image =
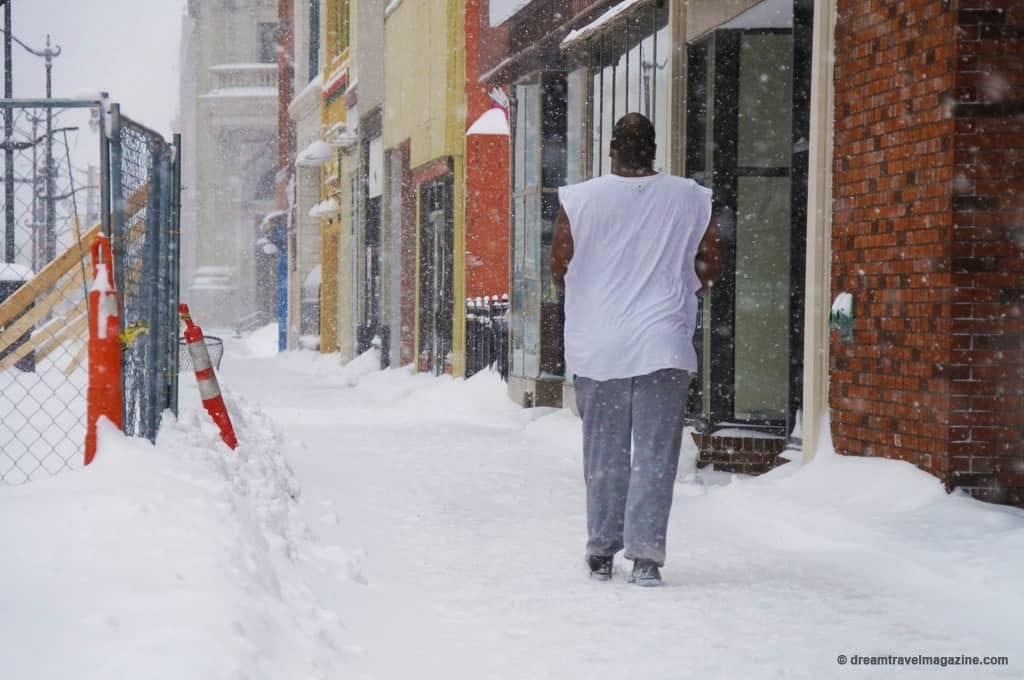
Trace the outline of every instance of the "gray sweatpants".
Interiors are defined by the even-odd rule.
[[[685,404],[691,374],[679,369],[667,369],[637,377],[599,381],[580,376],[575,377],[576,400],[583,421],[584,467],[587,496],[588,535],[587,554],[610,556],[624,548],[626,559],[647,559],[664,565],[667,527],[680,452]]]

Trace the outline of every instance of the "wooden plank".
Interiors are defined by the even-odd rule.
[[[130,195],[125,201],[125,219],[126,221],[143,209],[147,207],[149,196],[149,185],[147,182]]]
[[[81,364],[88,354],[88,339],[82,342],[80,347],[75,354],[72,359],[63,371],[65,376],[70,376]]]
[[[79,265],[83,258],[82,252],[88,255],[93,240],[100,232],[100,225],[96,224],[83,235],[82,244],[83,251],[79,251],[78,245],[74,244],[47,265],[36,275],[2,303],[0,303],[0,326],[5,325],[33,302],[56,284],[58,280],[70,271],[72,267]]]
[[[73,318],[69,323],[64,324],[64,328],[57,333],[46,342],[41,344],[37,349],[35,353],[35,360],[37,364],[44,359],[51,353],[66,342],[71,341],[80,337],[85,337],[84,344],[88,344],[87,338],[88,328],[88,314],[81,314]]]
[[[36,323],[50,312],[55,305],[65,300],[75,290],[83,291],[83,283],[80,272],[73,272],[63,282],[51,291],[42,299],[36,302],[34,306],[22,316],[0,333],[0,353],[16,342],[20,337],[33,328]]]
[[[0,305],[0,326],[5,325],[23,311],[30,303],[55,285],[58,280],[89,256],[93,239],[100,233],[101,225],[97,224],[83,234],[80,249],[78,244],[73,244],[56,258]],[[125,220],[130,219],[147,205],[149,193],[148,183],[135,191],[125,202]]]
[[[83,299],[69,314],[55,319],[41,329],[35,332],[29,340],[0,361],[0,371],[6,370],[50,339],[59,334],[69,326],[66,324],[85,311],[88,302]]]

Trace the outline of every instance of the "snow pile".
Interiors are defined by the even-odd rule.
[[[245,336],[242,343],[242,347],[246,355],[255,357],[266,358],[275,357],[278,353],[278,347],[279,327],[277,323],[272,323],[264,326]],[[232,352],[226,350],[226,355],[230,355]]]
[[[335,677],[343,652],[338,615],[319,607],[309,580],[327,572],[347,582],[361,579],[358,564],[339,549],[318,545],[297,513],[298,485],[282,457],[280,436],[262,412],[230,399],[231,414],[242,443],[234,454],[225,448],[205,414],[190,410],[179,423],[167,413],[156,444],[124,437],[107,423],[101,423],[99,454],[91,467],[20,487],[0,488],[0,532],[4,553],[0,574],[5,585],[0,605],[8,624],[0,641],[5,678],[236,678]]]
[[[651,591],[626,585],[627,562],[618,557],[612,583],[593,583],[581,572],[586,523],[579,420],[566,409],[519,409],[496,373],[485,371],[467,380],[413,373],[409,367],[381,370],[372,351],[343,367],[336,356],[294,351],[266,357],[259,331],[244,339],[229,338],[221,385],[242,446],[230,454],[198,403],[194,382],[182,380],[182,419],[167,417],[155,447],[102,430],[100,455],[90,468],[16,488],[0,488],[1,610],[9,624],[0,639],[4,679],[51,678],[429,678],[618,678],[747,678],[935,678],[937,667],[839,667],[838,655],[1009,656],[1009,666],[942,668],[949,678],[1020,678],[1023,660],[1016,657],[1024,616],[1024,512],[946,493],[937,480],[905,462],[837,456],[825,441],[812,463],[787,464],[757,478],[693,469],[693,446],[687,442],[670,526],[664,588]],[[337,546],[361,545],[355,554]]]

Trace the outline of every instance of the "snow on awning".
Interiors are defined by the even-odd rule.
[[[566,48],[592,36],[622,14],[635,7],[651,0],[623,0],[609,9],[592,22],[578,29],[574,29],[568,33],[561,43],[561,48]]]
[[[259,226],[259,230],[262,232],[266,232],[273,228],[273,222],[281,218],[286,217],[288,211],[282,210],[267,213],[262,219]]]
[[[335,155],[335,148],[323,141],[318,139],[314,141],[304,148],[296,157],[295,164],[301,167],[318,167],[333,159]]]
[[[315,218],[322,218],[337,215],[341,210],[340,205],[336,199],[332,198],[328,198],[316,204],[309,210],[308,215]]]
[[[504,110],[498,107],[494,107],[482,114],[467,130],[466,135],[497,135],[510,136],[510,129],[507,116]]]

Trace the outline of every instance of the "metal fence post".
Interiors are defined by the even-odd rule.
[[[167,407],[178,415],[178,393],[179,355],[177,348],[178,308],[180,301],[180,251],[181,205],[180,197],[181,189],[181,145],[182,141],[180,133],[174,133],[172,141],[173,146],[171,157],[172,168],[171,175],[171,217],[169,226],[168,253],[171,259],[170,266],[170,284],[168,294],[167,308],[168,330],[172,327],[175,331],[171,339]]]
[[[149,332],[145,337],[146,348],[143,354],[144,385],[149,387],[143,391],[140,407],[141,434],[152,441],[155,440],[158,423],[157,403],[159,392],[159,344],[161,329],[159,300],[166,291],[166,283],[160,273],[159,261],[161,228],[163,206],[161,160],[163,144],[147,138],[148,158],[146,177],[149,189],[145,228],[146,246],[143,258],[143,271],[156,274],[156,282],[150,281],[146,289],[146,300],[143,305],[141,317],[148,317]]]

